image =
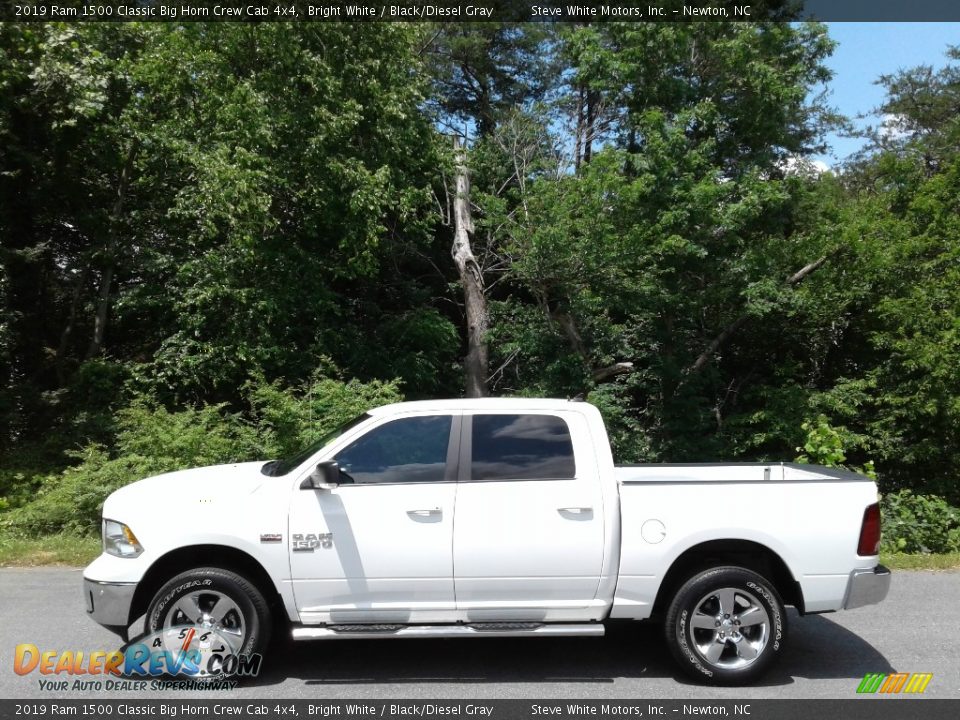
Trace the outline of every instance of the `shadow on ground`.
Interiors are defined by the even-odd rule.
[[[276,643],[259,678],[244,681],[244,686],[266,686],[298,678],[308,685],[329,685],[366,683],[415,684],[446,683],[600,683],[622,678],[672,678],[684,684],[695,684],[679,672],[668,651],[659,625],[643,623],[612,624],[604,638],[517,638],[405,640],[355,640]],[[823,679],[862,678],[865,673],[893,671],[888,661],[869,643],[824,616],[801,617],[790,611],[788,646],[780,662],[759,685],[778,686],[793,683],[795,678]]]

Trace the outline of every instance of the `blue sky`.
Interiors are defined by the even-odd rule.
[[[851,118],[863,113],[868,113],[882,102],[884,95],[882,88],[874,84],[879,75],[893,73],[898,70],[925,64],[940,67],[946,64],[945,51],[949,45],[960,45],[960,23],[828,23],[829,35],[839,43],[827,64],[834,72],[834,77],[829,86],[831,93],[829,103]],[[859,148],[863,144],[860,140],[829,136],[828,141],[832,148],[827,154],[818,158],[829,165],[835,164]]]

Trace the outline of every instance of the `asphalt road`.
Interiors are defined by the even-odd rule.
[[[804,619],[791,612],[787,652],[763,683],[749,688],[707,688],[693,684],[676,671],[657,626],[638,624],[613,627],[604,638],[323,641],[283,646],[269,658],[262,676],[227,693],[175,691],[113,694],[116,699],[136,697],[250,699],[328,698],[481,699],[537,698],[604,699],[614,698],[669,699],[850,698],[866,672],[933,672],[926,696],[960,699],[960,572],[903,572],[895,572],[890,595],[882,605]],[[118,639],[86,617],[81,597],[81,571],[73,569],[49,568],[41,569],[0,569],[0,697],[12,699],[106,697],[104,692],[41,692],[37,672],[21,677],[12,672],[14,646],[28,641],[43,650],[110,650],[119,647]]]

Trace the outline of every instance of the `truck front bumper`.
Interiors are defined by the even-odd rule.
[[[885,599],[889,590],[891,579],[891,571],[882,565],[878,565],[873,568],[855,570],[851,573],[848,583],[843,608],[850,609],[878,603]]]
[[[137,583],[97,582],[84,577],[83,590],[87,613],[98,623],[126,640],[130,618],[130,614]]]

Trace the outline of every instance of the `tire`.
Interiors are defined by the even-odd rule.
[[[683,670],[702,683],[714,685],[741,685],[754,682],[770,669],[781,654],[785,643],[787,627],[786,615],[782,601],[774,586],[760,575],[744,568],[728,566],[711,568],[698,573],[684,583],[671,601],[665,620],[665,634],[670,651]]]
[[[198,678],[222,677],[231,673],[222,671],[210,671],[207,663],[211,654],[219,651],[222,656],[263,654],[269,642],[272,620],[269,606],[262,593],[254,584],[239,574],[221,568],[205,567],[190,570],[177,575],[162,587],[152,599],[146,616],[145,631],[151,634],[162,633],[171,637],[174,644],[179,643],[178,638],[193,629],[191,650],[199,650],[203,657]],[[199,641],[206,631],[213,631],[205,649]]]

